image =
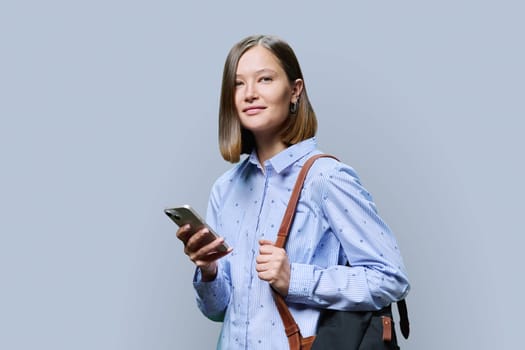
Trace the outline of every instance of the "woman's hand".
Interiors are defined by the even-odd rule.
[[[217,273],[217,260],[228,254],[233,250],[230,248],[226,251],[221,251],[217,248],[224,242],[224,238],[220,237],[207,244],[205,242],[205,237],[209,232],[207,228],[204,228],[194,233],[193,232],[189,225],[183,225],[177,232],[177,236],[184,244],[184,252],[197,267],[201,270],[202,276],[202,280],[205,282],[215,280]]]
[[[288,293],[290,278],[290,266],[287,255],[284,249],[275,247],[273,242],[266,240],[260,240],[259,254],[256,259],[256,270],[260,279],[268,282],[277,292],[285,297]]]

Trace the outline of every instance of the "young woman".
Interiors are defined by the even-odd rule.
[[[307,95],[304,79],[297,58],[288,44],[277,37],[260,35],[247,37],[232,47],[226,59],[223,75],[219,117],[219,133],[220,149],[224,159],[237,164],[218,179],[211,190],[207,216],[207,221],[222,237],[206,245],[202,243],[203,232],[198,232],[188,239],[191,228],[184,226],[176,233],[185,244],[185,252],[196,265],[194,283],[199,309],[210,319],[224,323],[217,348],[226,349],[289,349],[281,319],[272,297],[271,287],[284,297],[304,337],[316,334],[319,317],[323,309],[348,310],[379,310],[404,297],[410,288],[395,237],[378,215],[370,194],[362,186],[356,173],[351,167],[330,158],[321,158],[314,163],[307,176],[289,235],[286,251],[273,245],[294,184],[301,167],[309,157],[319,153],[315,137],[317,126],[316,117]],[[225,253],[216,248],[225,240],[232,248]],[[240,154],[249,155],[240,162]]]

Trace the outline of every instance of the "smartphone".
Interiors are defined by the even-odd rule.
[[[169,208],[165,209],[164,211],[167,216],[180,227],[189,224],[193,232],[194,233],[204,227],[208,228],[209,234],[205,238],[205,244],[209,243],[219,237],[206,223],[196,211],[189,205],[184,205],[179,207]],[[230,248],[225,242],[217,249],[220,251],[226,251]]]

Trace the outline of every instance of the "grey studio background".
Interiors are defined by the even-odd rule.
[[[397,235],[413,288],[408,298],[412,329],[411,339],[399,341],[402,349],[517,349],[522,343],[522,288],[524,167],[523,163],[524,89],[523,5],[517,1],[446,1],[302,2],[104,1],[3,1],[0,5],[0,349],[213,349],[221,326],[204,318],[197,309],[191,283],[193,269],[175,236],[176,227],[161,211],[168,206],[189,202],[204,214],[211,184],[230,165],[221,159],[217,145],[217,114],[222,66],[228,50],[237,40],[252,33],[272,33],[287,39],[297,52],[320,125],[318,137],[320,147],[354,166],[374,198],[381,214]]]

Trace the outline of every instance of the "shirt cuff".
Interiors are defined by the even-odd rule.
[[[208,296],[212,296],[216,297],[223,290],[224,284],[224,279],[220,277],[220,272],[218,269],[216,278],[214,280],[206,282],[202,281],[202,274],[200,269],[196,268],[194,276],[193,283],[195,289],[198,295],[204,297]]]
[[[314,265],[301,264],[295,263],[291,263],[291,272],[289,288],[288,293],[286,300],[292,302],[301,302],[311,298],[313,292],[313,288],[315,283],[314,274]]]
[[[197,302],[199,307],[205,315],[214,320],[219,317],[219,315],[223,313],[229,300],[229,289],[228,284],[219,267],[216,278],[212,281],[207,282],[203,282],[201,272],[199,268],[197,268],[194,276],[193,285],[197,295]]]

